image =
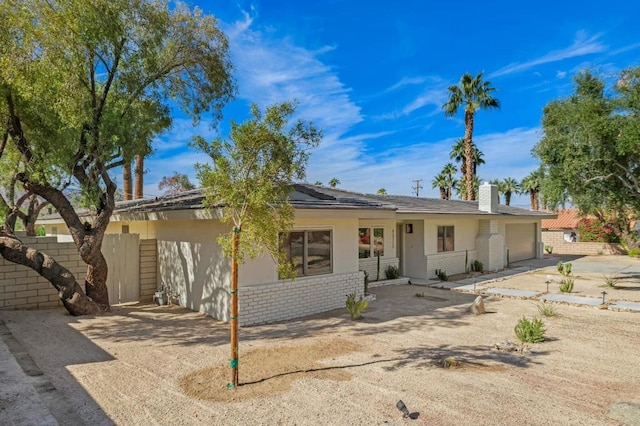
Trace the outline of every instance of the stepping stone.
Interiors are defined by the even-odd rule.
[[[640,303],[638,302],[619,301],[613,303],[609,305],[609,309],[616,310],[632,311],[636,312],[640,312]]]
[[[521,290],[500,288],[491,288],[483,292],[497,295],[504,296],[524,298],[531,298],[535,297],[540,294],[540,292],[532,291]]]
[[[548,294],[540,298],[541,300],[570,303],[572,304],[592,306],[597,307],[602,304],[602,298],[595,298],[575,296],[570,295],[566,294]]]

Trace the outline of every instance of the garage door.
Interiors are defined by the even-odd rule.
[[[506,224],[506,229],[505,244],[509,252],[509,261],[512,262],[528,259],[535,258],[536,251],[535,248],[536,235],[535,228],[535,223],[529,224]]]

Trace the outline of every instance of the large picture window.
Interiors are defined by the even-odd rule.
[[[332,252],[331,231],[327,230],[312,231],[293,231],[282,237],[283,247],[288,260],[293,266],[297,276],[328,274],[332,273]]]
[[[384,228],[359,228],[358,237],[358,243],[359,257],[360,259],[369,258],[373,256],[384,256]]]
[[[437,247],[437,252],[443,252],[454,251],[454,226],[438,226]]]

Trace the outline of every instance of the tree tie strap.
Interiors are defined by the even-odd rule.
[[[233,316],[229,319],[232,321],[234,321],[238,319],[238,316]]]
[[[230,294],[237,294],[238,292],[238,290],[232,290],[231,289]]]
[[[238,366],[238,358],[234,358],[234,359],[229,360],[230,366],[230,368],[237,368]]]

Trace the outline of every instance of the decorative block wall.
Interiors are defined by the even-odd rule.
[[[364,273],[360,271],[351,273],[335,275],[325,275],[313,277],[299,277],[294,281],[284,281],[262,285],[239,288],[239,322],[242,326],[262,324],[291,319],[344,307],[347,294],[354,293],[359,297],[364,291]]]
[[[623,249],[621,244],[597,242],[577,242],[573,243],[564,241],[563,231],[542,231],[542,241],[544,245],[552,246],[552,254],[596,255],[613,255],[626,254],[626,251]]]
[[[359,259],[359,270],[368,272],[369,280],[370,284],[376,280],[377,272],[377,258],[373,257],[375,258]],[[388,266],[391,265],[398,267],[399,263],[398,257],[390,258],[380,257],[380,280],[386,279],[385,271]]]
[[[465,257],[468,258],[467,266],[471,269],[471,265],[477,258],[477,250],[470,250],[466,251],[445,252],[426,256],[427,268],[427,279],[436,278],[436,270],[443,270],[449,275],[465,273]]]

